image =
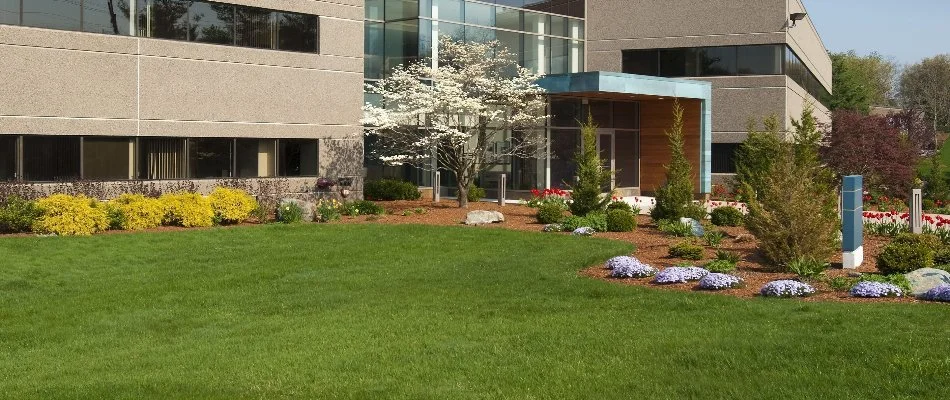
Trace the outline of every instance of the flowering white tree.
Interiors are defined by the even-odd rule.
[[[459,207],[467,207],[468,188],[478,174],[494,164],[511,157],[540,157],[546,146],[543,127],[547,118],[545,91],[535,83],[539,77],[517,64],[513,55],[497,41],[482,43],[463,43],[444,37],[439,40],[438,66],[434,68],[421,62],[397,68],[386,78],[374,84],[367,85],[367,91],[381,97],[378,104],[365,104],[363,122],[368,135],[376,135],[379,140],[373,155],[389,165],[411,164],[424,170],[445,169],[456,175]]]

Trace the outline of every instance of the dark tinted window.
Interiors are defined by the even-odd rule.
[[[522,30],[522,15],[523,11],[519,10],[501,7],[496,7],[496,28],[515,30]]]
[[[285,140],[280,140],[278,146],[278,176],[318,176],[318,142],[315,140],[287,139]]]
[[[189,168],[190,172],[189,177],[194,178],[203,178],[230,177],[232,168],[232,139],[198,138],[196,139],[191,139],[189,145]]]
[[[655,76],[659,75],[659,55],[657,50],[627,50],[623,52],[622,67],[622,71],[626,73],[651,76]]]
[[[25,180],[36,181],[50,181],[73,180],[80,178],[80,138],[68,136],[25,136],[23,144],[23,171]]]
[[[149,37],[178,40],[189,40],[189,7],[191,2],[176,0],[153,0],[151,4],[150,18],[151,16]]]
[[[736,74],[736,47],[709,47],[697,51],[697,55],[699,64],[699,76],[730,76]]]
[[[92,138],[86,137],[83,141],[83,179],[98,180],[124,180],[130,178],[131,143],[128,138]]]
[[[236,44],[243,47],[264,48],[275,48],[274,15],[274,13],[268,10],[243,7],[237,7],[236,18]]]
[[[23,2],[22,17],[22,24],[27,26],[65,30],[70,30],[77,31],[81,30],[81,17],[80,2],[77,0],[28,0]]]
[[[130,26],[130,9],[127,1],[113,0],[83,0],[83,31],[96,33],[128,35]]]
[[[736,173],[735,155],[739,145],[738,143],[712,143],[712,173]]]
[[[196,2],[190,7],[189,14],[189,40],[206,43],[223,44],[234,44],[234,17],[235,7],[231,5],[215,4]]]
[[[318,52],[318,17],[313,15],[281,12],[276,14],[278,27],[278,49],[282,50],[306,52]]]
[[[737,72],[741,75],[778,75],[782,74],[783,53],[783,46],[779,45],[762,45],[760,46],[740,46],[738,49],[738,59]]]
[[[0,181],[3,181],[16,179],[16,152],[17,137],[13,136],[0,136]]]
[[[186,178],[184,167],[186,158],[184,149],[185,139],[177,138],[140,138],[138,142],[138,171],[137,175],[139,179],[179,179]]]
[[[242,178],[266,176],[266,171],[260,171],[261,152],[265,154],[265,160],[272,155],[273,149],[273,140],[243,139],[237,139],[236,144],[236,154],[237,176]],[[265,172],[265,174],[260,174],[260,172]]]
[[[382,78],[384,67],[385,49],[383,23],[365,22],[364,27],[364,74],[366,79],[377,79]]]
[[[551,125],[557,127],[573,127],[578,126],[578,122],[582,119],[582,105],[580,100],[576,99],[552,99],[550,104],[551,110]]]
[[[20,16],[20,0],[0,0],[0,24],[5,24],[16,25],[20,24],[19,18]]]
[[[699,73],[697,55],[698,50],[693,48],[680,48],[678,49],[668,49],[660,50],[660,76],[669,77],[685,77],[698,76]]]

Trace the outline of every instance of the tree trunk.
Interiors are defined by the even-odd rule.
[[[458,192],[458,200],[460,208],[468,208],[468,186],[462,184],[460,180],[457,186]]]

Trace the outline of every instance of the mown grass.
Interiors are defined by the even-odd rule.
[[[716,295],[660,291],[579,278],[578,269],[630,250],[627,244],[596,239],[456,227],[349,225],[271,226],[72,238],[3,238],[0,247],[0,398],[401,398],[405,399],[532,398],[586,399],[675,398],[937,398],[950,388],[950,308],[944,305],[809,303],[792,300],[744,300]]]

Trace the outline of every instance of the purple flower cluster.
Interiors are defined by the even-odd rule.
[[[804,297],[815,293],[815,289],[811,286],[802,282],[791,280],[779,280],[767,283],[761,288],[760,293],[762,296],[769,297]]]
[[[670,267],[663,270],[656,274],[654,282],[657,283],[662,284],[685,283],[691,281],[696,281],[701,279],[705,276],[709,274],[708,270],[701,268],[692,266],[690,267]]]
[[[588,227],[580,227],[573,231],[571,235],[578,236],[593,236],[593,235],[596,231],[592,228]]]
[[[858,283],[850,289],[850,294],[855,297],[871,298],[890,297],[899,297],[903,294],[901,289],[895,285],[887,283],[867,281],[863,281]]]
[[[933,301],[950,302],[950,285],[944,284],[931,289],[920,296],[921,299],[926,300]]]
[[[742,279],[736,276],[720,273],[710,273],[705,276],[699,281],[698,285],[700,289],[709,290],[721,290],[740,287],[743,283]]]
[[[656,274],[657,270],[651,266],[641,262],[637,259],[633,257],[623,256],[615,257],[607,261],[606,268],[611,270],[611,277],[618,278],[643,278],[652,276]]]

